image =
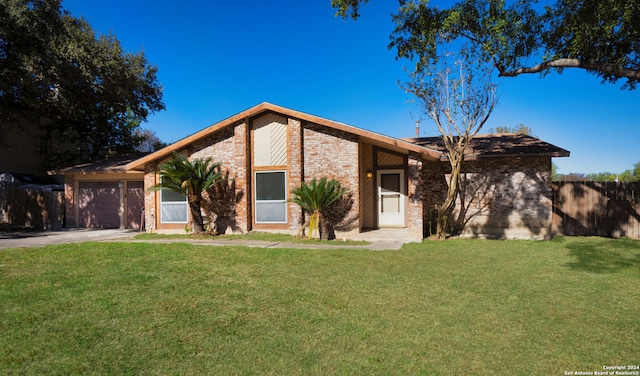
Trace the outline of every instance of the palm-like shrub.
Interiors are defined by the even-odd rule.
[[[186,157],[180,154],[174,152],[171,159],[166,162],[159,165],[160,173],[160,182],[151,188],[151,190],[167,189],[177,193],[186,194],[193,223],[193,229],[194,233],[199,233],[204,231],[204,223],[201,209],[202,197],[202,193],[223,180],[223,176],[220,170],[220,163],[213,162],[212,158],[198,158],[191,161]]]
[[[309,238],[311,238],[314,228],[319,228],[320,238],[324,240],[330,240],[330,234],[333,234],[332,227],[333,224],[329,223],[326,219],[325,211],[333,204],[342,198],[349,190],[343,187],[340,182],[334,179],[327,181],[327,178],[322,178],[318,181],[314,178],[308,186],[304,181],[301,186],[292,190],[292,196],[291,201],[297,204],[306,212],[310,214],[310,218],[303,228],[309,225]]]

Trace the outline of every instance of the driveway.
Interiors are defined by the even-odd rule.
[[[0,249],[11,248],[21,248],[40,247],[49,245],[80,242],[114,240],[131,238],[137,234],[139,230],[125,229],[71,229],[73,230],[55,231],[14,231],[0,232]]]

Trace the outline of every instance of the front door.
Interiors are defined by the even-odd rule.
[[[382,170],[377,172],[378,200],[378,225],[381,227],[405,227],[405,193],[404,170]]]

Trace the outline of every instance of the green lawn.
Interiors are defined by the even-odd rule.
[[[90,243],[0,251],[0,374],[188,374],[349,375],[476,374],[563,375],[565,371],[603,371],[603,366],[640,364],[640,241],[591,238],[559,238],[549,242],[457,240],[407,245],[401,251],[261,249],[142,243]]]

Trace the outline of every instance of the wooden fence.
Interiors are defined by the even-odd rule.
[[[33,227],[41,229],[58,230],[62,229],[64,222],[65,205],[64,200],[64,192],[58,191],[37,190],[31,189],[21,189],[10,187],[0,187],[0,222],[21,226]]]
[[[600,182],[553,182],[553,209],[552,230],[554,235],[621,237],[640,238],[640,182],[630,183]]]

